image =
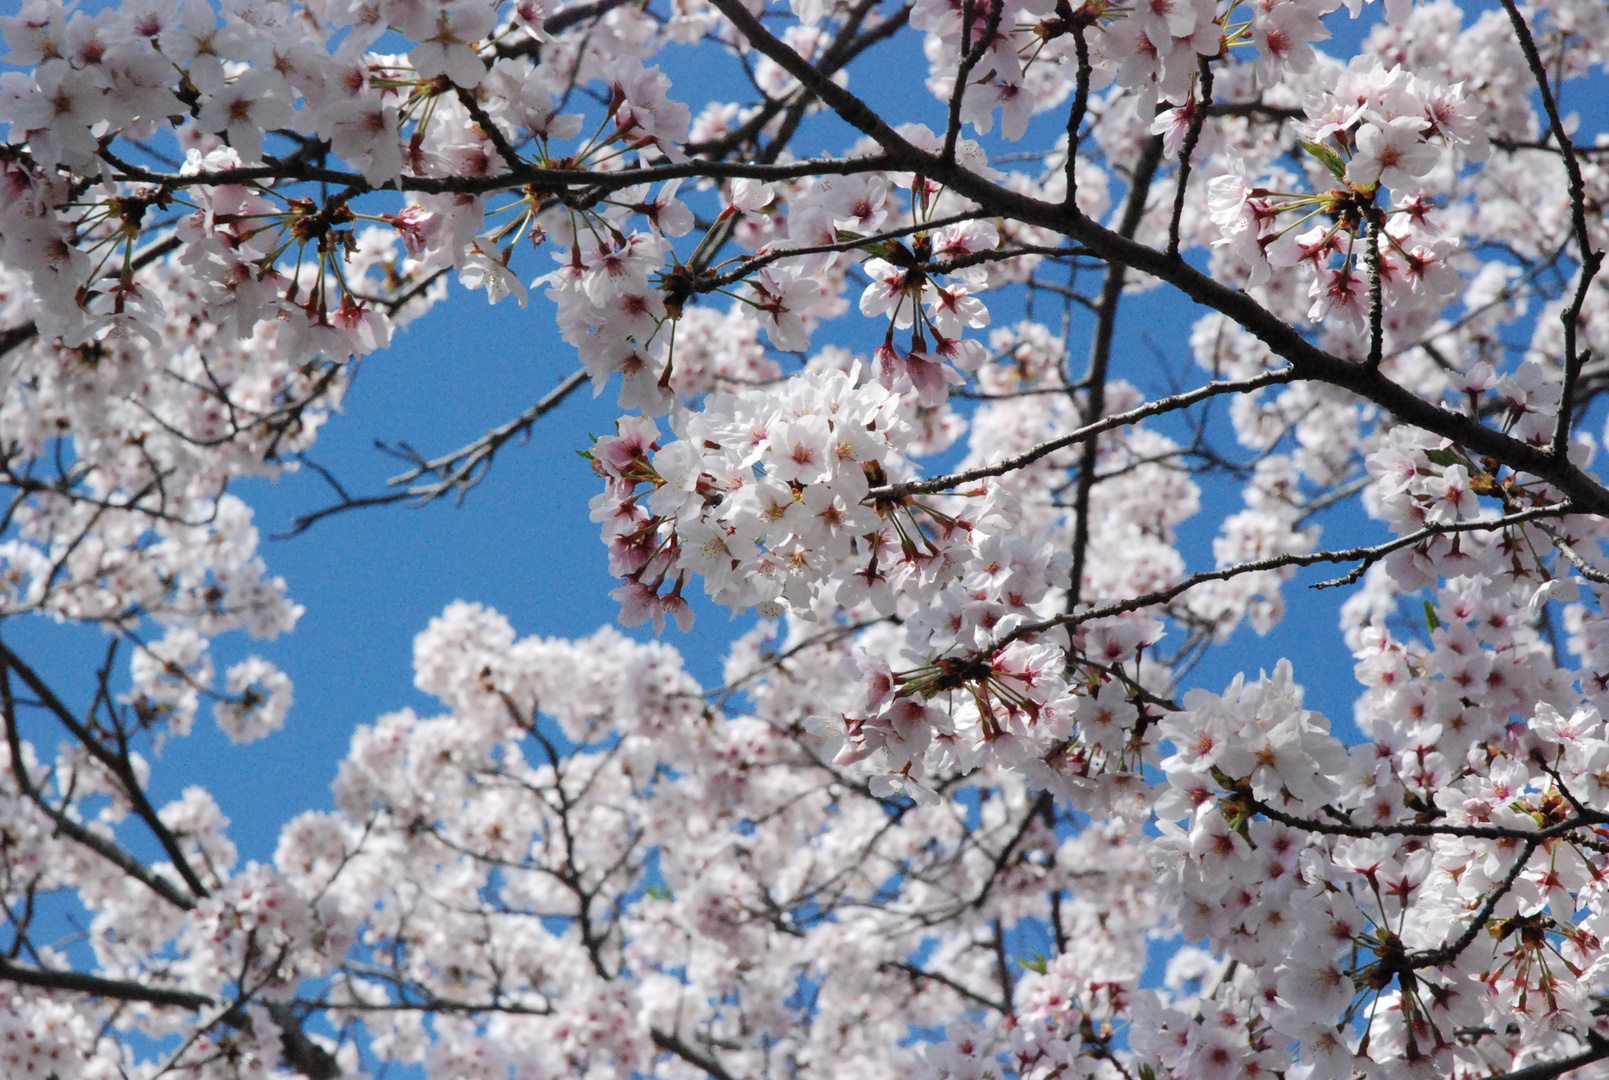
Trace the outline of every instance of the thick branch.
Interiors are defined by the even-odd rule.
[[[656,1028],[650,1032],[656,1046],[663,1051],[673,1054],[697,1068],[702,1069],[714,1080],[737,1080],[717,1059],[691,1046],[674,1033],[668,1033]]]
[[[21,965],[0,955],[0,981],[54,990],[82,993],[101,998],[197,1010],[214,1005],[213,999],[204,995],[179,990],[148,986],[135,982],[102,978],[69,971],[60,971]]]
[[[1242,797],[1251,808],[1273,820],[1299,830],[1326,835],[1362,838],[1389,836],[1433,837],[1440,836],[1499,841],[1513,841],[1535,845],[1569,836],[1576,831],[1609,824],[1609,815],[1595,812],[1576,816],[1545,828],[1529,831],[1501,826],[1437,824],[1433,822],[1374,823],[1366,826],[1355,825],[1342,821],[1325,821],[1303,818],[1282,811],[1255,797],[1242,793]]]
[[[401,176],[385,189],[432,194],[491,194],[530,185],[541,191],[583,186],[606,193],[646,183],[695,177],[740,178],[775,181],[827,174],[843,175],[884,168],[881,157],[860,157],[805,160],[780,164],[697,160],[598,172],[581,169],[555,169],[526,164],[519,168],[488,176],[441,177]],[[282,182],[318,182],[341,186],[357,194],[380,190],[369,184],[361,173],[314,166],[300,161],[183,174],[155,172],[122,160],[106,151],[101,155],[118,170],[113,180],[164,185],[173,189]]]

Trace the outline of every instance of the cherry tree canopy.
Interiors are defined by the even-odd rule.
[[[409,1068],[437,1080],[569,1077],[1207,1079],[1609,1076],[1609,616],[1609,489],[1593,470],[1597,398],[1609,389],[1608,138],[1575,113],[1605,100],[1609,7],[1600,0],[1431,0],[932,0],[131,0],[93,12],[32,0],[0,20],[10,66],[0,77],[0,619],[0,1076],[66,1080],[358,1076]],[[621,622],[665,631],[661,640],[526,638],[486,606],[454,603],[416,639],[416,682],[441,713],[392,712],[358,729],[335,782],[336,806],[287,821],[271,864],[241,861],[217,801],[199,785],[163,806],[150,795],[156,751],[208,713],[237,742],[272,735],[293,705],[291,676],[257,657],[215,669],[214,638],[291,632],[304,604],[266,564],[237,481],[297,469],[339,407],[355,366],[453,288],[525,307],[558,358],[552,393],[453,452],[415,457],[389,493],[348,492],[301,523],[383,502],[467,494],[507,448],[584,388],[618,395],[620,421],[585,447]],[[1293,577],[1329,566],[1358,683],[1348,739],[1302,702],[1303,651],[1279,633]],[[672,645],[698,597],[767,620],[732,643],[718,687],[700,686]],[[1143,337],[1118,316],[1143,301],[1194,322],[1166,393],[1134,377]],[[80,686],[54,684],[24,629],[42,613],[113,645]],[[1228,689],[1193,685],[1191,666],[1245,625],[1263,636]],[[1346,513],[1365,544],[1325,547],[1319,521]]]

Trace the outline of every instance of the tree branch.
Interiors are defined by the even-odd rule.
[[[425,505],[457,490],[461,497],[483,480],[493,458],[506,443],[528,432],[537,420],[556,408],[588,379],[586,369],[579,369],[517,417],[487,432],[469,444],[434,459],[418,459],[415,467],[389,479],[387,485],[404,489],[386,494],[351,498],[327,470],[309,462],[334,488],[342,500],[334,505],[294,518],[291,529],[275,538],[294,537],[306,531],[319,521],[342,512],[414,499],[416,505]],[[437,478],[427,483],[414,483],[427,475]]]
[[[1552,1080],[1566,1073],[1609,1057],[1609,1041],[1589,1030],[1586,1037],[1590,1048],[1572,1056],[1536,1064],[1489,1078],[1489,1080]]]
[[[714,1080],[737,1080],[734,1076],[715,1058],[691,1046],[675,1034],[653,1028],[650,1033],[654,1043],[659,1049],[675,1055],[690,1064],[705,1071]]]
[[[1212,66],[1213,57],[1199,56],[1199,97],[1191,114],[1189,126],[1181,149],[1180,160],[1168,237],[1167,254],[1171,257],[1179,257],[1180,227],[1193,155],[1212,102],[1214,76]]]
[[[109,979],[77,973],[21,965],[0,955],[0,980],[50,990],[82,993],[101,998],[196,1010],[212,1006],[217,1003],[206,995],[173,989],[154,987],[130,981]]]
[[[13,666],[0,665],[0,700],[10,756],[14,766],[11,771],[20,793],[48,816],[61,833],[94,852],[180,909],[189,910],[195,906],[195,900],[152,872],[115,843],[93,832],[50,803],[27,774],[10,681],[10,670],[23,671]],[[0,650],[10,653],[1,643]]]
[[[87,730],[37,673],[10,648],[0,641],[0,662],[18,675],[38,697],[41,703],[78,741],[92,755],[117,777],[132,808],[159,842],[192,895],[198,899],[210,894],[180,849],[177,839],[162,821],[147,797],[128,761],[107,749]],[[188,909],[193,906],[193,901],[159,889],[165,897]],[[6,717],[10,729],[15,731],[14,713]],[[119,849],[115,849],[124,860],[134,861]],[[140,873],[149,875],[143,866],[139,866]],[[151,876],[148,884],[161,880]]]
[[[909,976],[913,984],[919,980],[926,980],[940,983],[965,999],[1004,1015],[1011,1011],[1004,1003],[969,989],[955,980],[940,973],[930,971],[903,961],[885,961],[879,965],[879,970],[898,971]]]
[[[1119,307],[1126,282],[1127,266],[1120,260],[1109,261],[1097,312],[1088,366],[1082,384],[1086,388],[1083,416],[1086,427],[1098,420],[1105,411],[1105,394],[1111,350]],[[1066,605],[1071,611],[1080,600],[1090,534],[1089,507],[1094,486],[1099,447],[1097,439],[1084,441],[1074,500],[1074,533]],[[1118,236],[1132,239],[1143,218],[1153,179],[1162,157],[1163,141],[1160,136],[1152,136],[1144,145],[1131,175],[1123,215],[1118,227]]]
[[[1118,615],[1168,602],[1201,584],[1217,580],[1226,580],[1249,573],[1326,563],[1363,561],[1366,566],[1395,551],[1437,536],[1470,531],[1489,531],[1545,517],[1563,516],[1575,512],[1568,502],[1535,508],[1496,519],[1461,522],[1429,527],[1374,546],[1302,554],[1286,554],[1195,574],[1171,587],[1080,612],[1072,612],[1036,622],[1022,624],[994,645],[999,648],[1013,641],[1059,626],[1076,626],[1089,621]]]
[[[1107,431],[1128,426],[1147,418],[1187,408],[1204,400],[1225,394],[1241,393],[1291,381],[1296,377],[1290,368],[1282,368],[1243,380],[1211,382],[1195,390],[1159,399],[1123,413],[1114,414],[1080,427],[1067,435],[1043,443],[993,464],[925,480],[889,485],[870,490],[867,499],[897,500],[913,495],[937,493],[979,480],[1002,475],[1018,470],[1060,449],[1089,440]]]

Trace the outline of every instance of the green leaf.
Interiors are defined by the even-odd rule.
[[[1047,959],[1042,955],[1036,954],[1032,959],[1020,959],[1018,962],[1021,967],[1044,975],[1047,971]]]
[[[1441,623],[1437,615],[1432,601],[1428,599],[1423,601],[1426,621],[1429,630],[1433,632],[1441,627]]]
[[[1219,807],[1220,813],[1225,813],[1226,822],[1254,851],[1258,846],[1250,835],[1249,824],[1254,815],[1249,806],[1237,799],[1227,803],[1220,802]]]
[[[1321,144],[1303,140],[1299,140],[1299,145],[1311,155],[1324,164],[1336,179],[1341,181],[1345,180],[1346,165],[1335,151]]]
[[[860,245],[860,249],[903,269],[908,269],[916,265],[918,261],[910,249],[896,239],[869,242]]]
[[[1425,450],[1425,455],[1432,463],[1444,468],[1454,465],[1468,465],[1467,460],[1458,452],[1448,448]]]

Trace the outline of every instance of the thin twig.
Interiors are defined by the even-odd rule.
[[[1131,425],[1150,417],[1184,409],[1204,400],[1225,394],[1248,392],[1267,386],[1291,381],[1295,376],[1291,368],[1281,368],[1242,380],[1212,382],[1191,391],[1156,400],[1126,412],[1114,414],[1085,425],[1066,435],[1043,443],[993,464],[925,480],[890,485],[872,489],[866,498],[874,500],[897,500],[911,495],[936,493],[980,480],[1016,471],[1060,449],[1083,442],[1110,430]]]
[[[1179,253],[1180,227],[1193,156],[1212,101],[1214,79],[1212,65],[1213,57],[1202,55],[1199,59],[1199,99],[1194,101],[1188,129],[1181,148],[1179,168],[1170,224],[1167,252],[1170,257],[1177,258]]]
[[[1109,261],[1097,313],[1088,367],[1082,383],[1086,388],[1083,417],[1086,426],[1098,420],[1105,411],[1105,394],[1112,346],[1119,309],[1127,277],[1128,265],[1120,260]],[[1074,501],[1072,561],[1066,596],[1067,609],[1071,610],[1079,604],[1091,530],[1089,514],[1099,448],[1096,440],[1088,440],[1083,446]],[[1132,241],[1143,218],[1154,177],[1162,156],[1163,140],[1154,135],[1144,146],[1132,172],[1122,218],[1116,234]]]
[[[403,489],[378,495],[352,498],[326,469],[308,460],[303,461],[324,477],[340,498],[339,503],[296,517],[290,530],[274,537],[280,539],[298,536],[322,519],[347,511],[414,499],[416,505],[424,505],[457,490],[461,497],[484,479],[493,458],[507,442],[528,432],[538,419],[555,409],[588,378],[585,369],[578,369],[545,396],[514,419],[487,432],[469,444],[434,459],[418,460],[413,468],[388,480],[388,485]],[[424,476],[436,476],[431,483],[415,483]]]
[[[1395,551],[1435,537],[1457,533],[1492,531],[1546,517],[1563,516],[1577,512],[1568,502],[1534,508],[1497,519],[1467,521],[1431,526],[1374,546],[1300,554],[1280,555],[1195,574],[1169,588],[1079,612],[1073,612],[1022,625],[996,643],[996,649],[1018,639],[1059,626],[1073,626],[1166,603],[1201,584],[1230,579],[1247,574],[1290,567],[1303,567],[1322,563],[1361,562],[1362,566],[1348,577],[1360,576],[1362,569]],[[1326,587],[1339,582],[1323,582],[1314,587]]]
[[[1065,205],[1076,210],[1077,183],[1076,172],[1077,154],[1081,143],[1082,125],[1087,112],[1089,89],[1093,72],[1084,25],[1079,24],[1072,27],[1077,65],[1074,100],[1069,112],[1066,129],[1067,145],[1067,156],[1064,164],[1065,194]]]

